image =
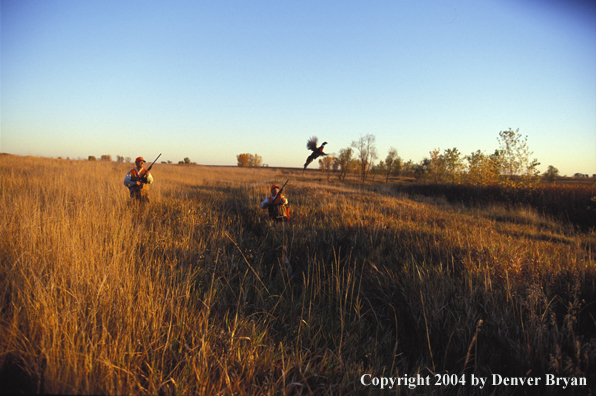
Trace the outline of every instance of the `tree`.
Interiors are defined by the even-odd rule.
[[[124,162],[124,157],[120,155],[117,155],[116,158],[117,158],[117,162]]]
[[[545,179],[546,179],[551,182],[554,182],[557,178],[559,175],[559,170],[553,166],[551,165],[549,165],[547,170],[544,174]]]
[[[353,165],[354,160],[352,159],[353,152],[352,148],[348,147],[349,148],[339,149],[339,156],[334,158],[334,165],[333,163],[334,170],[339,170],[339,174],[338,177],[340,181],[345,180],[347,173],[351,172]]]
[[[96,157],[94,156],[89,156],[88,159],[90,161],[96,161]]]
[[[111,155],[107,154],[109,155],[101,155],[100,160],[102,161],[111,162],[112,158],[111,160]]]
[[[402,167],[402,160],[398,155],[397,151],[394,147],[390,147],[388,154],[384,162],[382,160],[379,165],[380,170],[385,176],[387,183],[390,175],[399,175]]]
[[[319,169],[326,173],[327,175],[327,179],[329,182],[329,178],[331,173],[334,169],[334,159],[336,159],[332,156],[326,156],[318,160],[319,165]]]
[[[454,184],[459,181],[463,173],[465,167],[460,153],[456,147],[452,149],[445,149],[443,156],[443,160],[445,167],[445,172],[446,176],[452,184]]]
[[[375,159],[377,158],[377,154],[376,147],[374,146],[376,138],[373,134],[368,134],[360,137],[358,141],[353,141],[351,145],[357,152],[357,157],[359,161],[359,165],[361,177],[363,182],[365,181],[367,173],[371,169]]]
[[[534,153],[529,150],[527,143],[527,136],[522,137],[518,129],[514,131],[510,128],[509,130],[500,132],[498,140],[500,145],[500,153],[502,157],[502,173],[505,177],[510,178],[517,176],[524,178],[535,178],[538,174],[537,166],[540,164],[536,159],[530,160],[530,156]]]
[[[429,178],[431,166],[431,160],[427,158],[425,158],[419,163],[421,164],[414,165],[412,168],[414,176],[417,180],[426,180]]]
[[[254,154],[244,153],[242,154],[238,154],[237,157],[237,166],[242,167],[261,167],[263,162],[263,161],[262,157],[257,154]]]
[[[250,154],[245,154],[238,154],[237,157],[237,166],[242,167],[248,167],[249,165],[249,158]]]
[[[422,162],[426,169],[426,173],[430,180],[436,184],[440,183],[445,179],[446,169],[444,158],[440,153],[440,149],[437,148],[429,152],[430,158]]]
[[[372,166],[370,170],[370,174],[372,175],[372,180],[374,181],[376,176],[378,175],[385,176],[386,172],[386,166],[384,162],[385,161],[380,161],[379,163]]]
[[[416,174],[416,169],[419,165],[415,164],[411,159],[406,162],[403,162],[400,170],[400,174],[405,175],[403,176],[414,177]]]
[[[374,166],[373,167],[373,174],[379,174],[383,176],[385,176],[387,183],[389,175],[388,168],[384,160],[380,160],[379,163]]]
[[[465,157],[468,162],[467,171],[465,178],[467,183],[474,185],[488,185],[497,184],[499,180],[501,167],[501,153],[497,149],[494,154],[488,155],[485,154],[479,150],[478,150]]]
[[[256,154],[249,156],[249,167],[261,167],[263,161],[262,157],[257,154]]]

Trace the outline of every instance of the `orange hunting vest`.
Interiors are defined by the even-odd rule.
[[[130,173],[131,173],[131,176],[136,177],[140,177],[146,173],[146,169],[143,168],[139,174],[136,168],[133,168]]]
[[[289,218],[289,208],[285,205],[280,204],[282,196],[281,195],[275,200],[274,204],[270,204],[268,207],[268,211],[270,218],[280,218],[285,217]],[[269,202],[271,202],[271,198],[269,198]]]
[[[131,196],[133,196],[133,194],[139,194],[146,195],[148,192],[149,188],[149,184],[143,183],[142,182],[140,186],[135,186],[131,188]],[[140,173],[140,175],[136,168],[134,168],[130,171],[131,177],[136,177],[138,178],[143,176],[147,171],[147,170],[143,168]]]

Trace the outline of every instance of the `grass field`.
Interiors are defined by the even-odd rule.
[[[223,168],[155,164],[150,206],[140,208],[132,204],[121,181],[132,165],[112,162],[69,161],[4,155],[0,159],[0,387],[5,392],[81,394],[241,395],[298,394],[378,394],[382,378],[430,377],[430,384],[392,387],[390,394],[561,394],[564,385],[546,384],[547,374],[578,380],[577,387],[569,382],[565,394],[589,394],[596,385],[596,234],[543,217],[531,209],[508,210],[496,205],[470,208],[448,204],[444,200],[400,194],[380,184],[373,189],[330,183],[322,174],[286,170]],[[290,180],[284,191],[291,204],[291,224],[270,224],[259,204],[268,194],[268,185]],[[472,376],[492,379],[494,373],[506,379],[540,377],[538,385],[472,385]],[[448,385],[435,385],[446,378]]]

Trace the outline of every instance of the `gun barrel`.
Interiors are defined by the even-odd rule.
[[[148,171],[150,170],[155,163],[160,157],[162,154],[161,152],[158,156],[149,167],[147,170]]]

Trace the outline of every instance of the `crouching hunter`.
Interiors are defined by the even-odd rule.
[[[288,201],[281,193],[279,186],[275,184],[271,186],[271,196],[267,197],[261,204],[261,209],[267,209],[270,219],[276,222],[287,222],[289,218],[289,208],[287,207]]]
[[[149,184],[153,183],[153,177],[148,170],[143,167],[146,162],[141,156],[135,159],[135,167],[127,173],[124,179],[124,185],[129,189],[131,198],[135,199],[142,203],[149,203]]]

